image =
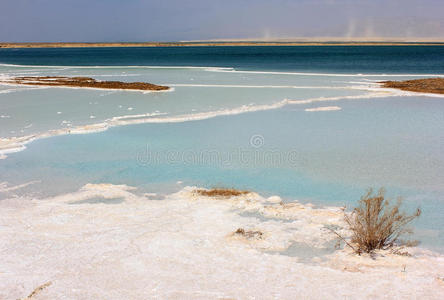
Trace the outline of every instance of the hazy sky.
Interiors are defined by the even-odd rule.
[[[65,41],[107,42],[116,41],[167,41],[242,38],[334,37],[427,37],[444,38],[444,0],[0,0],[0,41],[18,42]]]

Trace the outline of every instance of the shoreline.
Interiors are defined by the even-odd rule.
[[[206,42],[135,42],[96,43],[71,42],[27,43],[14,43],[0,42],[0,49],[29,48],[95,48],[118,47],[228,47],[251,46],[444,46],[444,41],[431,41],[419,42],[377,41],[312,41],[280,42],[276,41],[270,42],[256,41],[236,41],[232,42],[228,41],[212,42]]]

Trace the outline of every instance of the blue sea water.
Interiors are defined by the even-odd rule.
[[[0,182],[16,185],[39,180],[15,193],[22,195],[30,194],[42,197],[73,191],[87,183],[103,183],[128,184],[146,192],[169,193],[188,185],[211,187],[222,186],[253,190],[265,195],[280,195],[286,201],[298,200],[319,205],[352,206],[369,187],[385,186],[390,196],[404,195],[409,211],[420,205],[424,214],[416,224],[418,236],[425,246],[442,251],[444,245],[444,98],[376,90],[374,85],[376,81],[444,76],[444,46],[331,46],[305,47],[237,47],[133,48],[33,49],[0,49],[0,76],[44,75],[87,76],[105,80],[146,81],[175,87],[171,92],[146,94],[135,92],[53,88],[38,89],[26,87],[0,86],[0,137],[7,138],[44,134],[56,130],[100,123],[114,124],[107,131],[80,135],[61,135],[32,141],[23,152],[9,153],[7,158],[0,161]],[[146,124],[117,126],[110,119],[123,116]],[[319,107],[331,107],[329,111],[305,111]],[[2,198],[11,196],[10,192],[0,193]]]
[[[444,69],[443,52],[443,46],[419,46],[340,46],[264,47],[260,46],[250,47],[172,47],[146,48],[96,48],[14,49],[0,49],[1,63],[30,65],[87,66],[124,66],[128,65],[189,66],[202,66],[233,67],[237,69],[288,71],[311,71],[373,73],[427,73],[431,74],[442,73]]]

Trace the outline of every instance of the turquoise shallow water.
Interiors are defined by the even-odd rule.
[[[141,80],[174,86],[173,92],[144,94],[135,92],[61,89],[31,89],[22,87],[0,86],[0,137],[6,138],[40,134],[57,129],[106,122],[114,117],[152,113],[154,117],[141,117],[147,124],[113,127],[104,132],[81,135],[65,135],[37,140],[27,145],[25,151],[8,154],[8,158],[0,160],[0,181],[13,185],[34,181],[40,181],[12,193],[18,195],[34,195],[42,197],[73,191],[87,183],[116,183],[139,187],[140,192],[171,193],[186,185],[210,187],[225,186],[253,190],[265,195],[279,195],[287,201],[297,200],[322,205],[353,205],[368,187],[385,186],[391,196],[404,195],[408,210],[421,205],[424,215],[416,224],[417,235],[427,247],[440,250],[444,249],[444,153],[444,103],[442,98],[397,94],[372,90],[374,80],[417,78],[430,74],[443,75],[443,47],[421,48],[381,48],[327,48],[320,49],[267,49],[262,53],[257,49],[226,49],[191,52],[180,50],[176,53],[137,49],[121,54],[122,49],[87,50],[25,50],[0,52],[0,74],[4,76],[25,75],[85,75],[101,79],[134,81]],[[193,68],[145,68],[143,65],[219,66],[235,69]],[[310,112],[305,109],[333,106],[341,110]],[[84,65],[111,65],[120,67],[84,67]],[[12,192],[0,193],[1,198],[10,197]],[[44,67],[17,66],[30,63]],[[379,62],[385,53],[386,64]]]

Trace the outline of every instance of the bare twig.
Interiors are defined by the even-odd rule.
[[[360,251],[359,251],[348,242],[347,241],[344,237],[331,228],[327,227],[325,227],[337,236],[347,245],[357,253],[360,254]]]

